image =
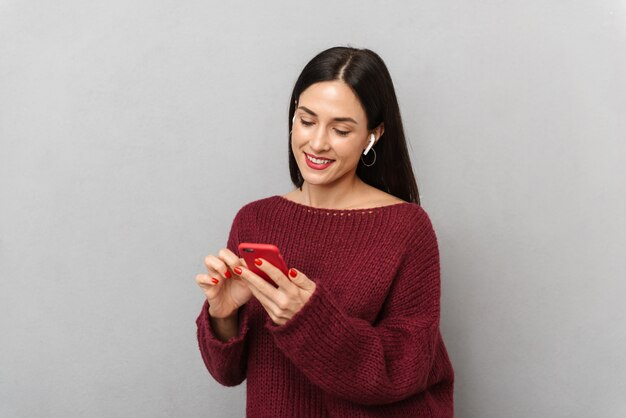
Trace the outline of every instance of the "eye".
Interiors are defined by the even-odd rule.
[[[346,136],[351,132],[349,131],[343,131],[336,129],[334,130],[336,131],[338,135],[342,136]]]
[[[302,119],[300,119],[301,123],[305,126],[309,126],[313,125],[313,122],[306,121]]]

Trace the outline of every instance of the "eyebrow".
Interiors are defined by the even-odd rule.
[[[358,123],[353,119],[349,117],[337,117],[332,119],[334,120],[332,121],[343,122],[353,122],[353,123],[358,125]],[[309,109],[304,106],[300,106],[296,109],[301,109],[307,113],[311,114],[313,116],[318,116],[316,113]]]

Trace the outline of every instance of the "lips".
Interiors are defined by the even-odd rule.
[[[317,170],[322,170],[326,168],[334,163],[334,160],[332,160],[327,163],[322,164],[318,164],[312,161],[308,158],[308,154],[305,153],[305,160],[307,165],[311,168]],[[314,157],[312,154],[311,157],[317,158],[319,157]]]
[[[318,156],[317,156],[313,154],[303,153],[306,155],[313,158],[321,160],[326,160],[335,161],[331,159]]]

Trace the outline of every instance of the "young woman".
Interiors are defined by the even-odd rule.
[[[398,104],[390,75],[382,59],[371,50],[337,47],[319,53],[305,66],[294,87],[289,112],[289,167],[295,190],[255,201],[241,207],[234,219],[226,247],[205,259],[207,272],[195,278],[207,298],[197,320],[199,348],[208,371],[221,384],[234,387],[247,378],[247,412],[248,416],[287,417],[453,417],[453,370],[440,333],[440,271],[437,239],[428,215],[420,205],[416,183],[406,145]],[[290,268],[287,276],[263,258],[254,263],[275,281],[277,288],[249,270],[237,250],[239,242],[271,243],[278,247]]]

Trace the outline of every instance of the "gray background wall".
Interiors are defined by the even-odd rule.
[[[235,388],[220,387],[204,369],[195,338],[195,322],[203,297],[194,280],[205,255],[223,248],[234,212],[245,202],[290,190],[286,155],[288,98],[300,69],[316,53],[330,46],[351,44],[376,50],[388,65],[396,85],[422,199],[438,233],[442,259],[442,331],[456,370],[457,417],[626,417],[626,350],[625,267],[626,1],[437,1],[433,2],[289,1],[264,2],[138,1],[76,2],[0,1],[0,417],[115,416],[152,417],[241,417],[245,409],[245,384]]]

